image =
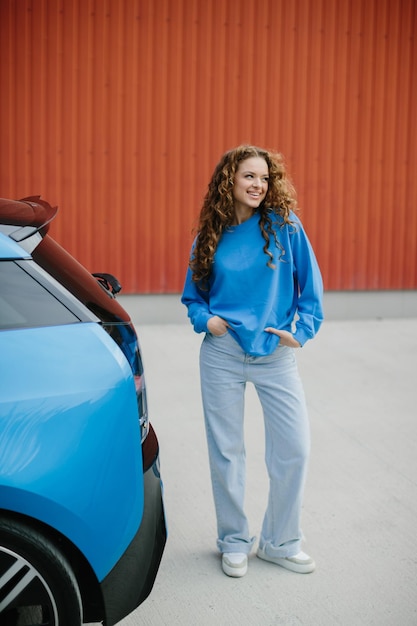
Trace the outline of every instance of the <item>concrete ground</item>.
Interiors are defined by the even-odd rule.
[[[417,525],[417,318],[326,320],[317,338],[296,353],[306,392],[312,428],[312,453],[303,509],[303,529],[306,536],[305,550],[316,558],[317,570],[311,575],[298,575],[250,556],[248,575],[238,580],[223,575],[215,545],[216,534],[199,389],[198,354],[202,337],[193,332],[177,302],[171,315],[163,298],[156,301],[160,306],[148,317],[134,299],[125,298],[122,304],[131,312],[139,333],[145,361],[151,420],[159,438],[169,536],[159,573],[150,597],[133,614],[121,622],[119,626],[273,626],[411,626],[417,624],[417,554],[413,543]],[[269,488],[263,460],[263,421],[255,391],[248,387],[246,410],[247,473],[246,507],[252,533],[258,536]]]

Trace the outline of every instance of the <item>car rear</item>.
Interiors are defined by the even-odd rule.
[[[3,260],[0,267],[5,294],[14,294],[7,306],[4,297],[1,308],[0,340],[8,376],[1,381],[7,388],[0,405],[0,416],[7,429],[3,429],[11,455],[19,456],[25,468],[15,474],[12,461],[1,464],[0,505],[6,516],[25,516],[57,542],[74,568],[83,600],[84,620],[114,624],[142,603],[152,589],[166,540],[166,529],[159,464],[158,440],[149,421],[143,364],[138,340],[129,316],[116,300],[117,281],[108,274],[92,275],[47,234],[48,223],[55,210],[37,197],[22,202],[4,201],[0,205],[0,230],[3,234]],[[44,301],[34,293],[39,286],[51,296],[46,315],[35,304]],[[32,283],[17,295],[16,276]],[[27,434],[25,438],[9,435],[19,429]],[[12,275],[6,281],[6,260]]]

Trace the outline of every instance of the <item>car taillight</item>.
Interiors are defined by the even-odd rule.
[[[123,352],[127,359],[131,368],[135,384],[141,435],[141,441],[144,442],[149,432],[149,422],[146,389],[143,366],[139,344],[135,329],[132,324],[126,323],[105,323],[103,326],[118,345]]]
[[[135,375],[134,378],[135,383],[137,400],[141,434],[141,439],[142,443],[146,438],[149,432],[149,422],[147,402],[146,389],[144,377],[143,372],[142,375]]]

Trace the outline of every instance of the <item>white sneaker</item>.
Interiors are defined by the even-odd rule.
[[[248,559],[246,554],[242,553],[222,553],[222,566],[223,572],[227,575],[231,577],[243,577],[247,573],[248,563]]]
[[[258,557],[264,560],[275,564],[297,573],[312,573],[315,569],[315,564],[314,560],[302,551],[296,555],[291,557],[276,557],[270,556],[265,552],[263,548],[259,548],[257,552]]]

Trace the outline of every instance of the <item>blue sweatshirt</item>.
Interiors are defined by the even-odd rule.
[[[273,214],[273,225],[278,240],[285,251],[284,256],[271,235],[269,247],[276,270],[267,266],[268,257],[263,250],[265,242],[259,226],[259,213],[255,212],[253,216],[239,225],[228,227],[224,232],[218,244],[213,263],[208,290],[203,290],[192,278],[192,270],[188,269],[181,301],[188,309],[188,315],[197,333],[208,332],[207,322],[214,314],[227,321],[230,326],[229,331],[246,353],[253,356],[263,356],[272,354],[281,339],[276,335],[264,331],[268,327],[290,331],[301,345],[316,334],[323,320],[322,304],[323,286],[320,271],[311,245],[299,219],[292,213],[290,218],[294,226],[284,224],[280,216]]]

